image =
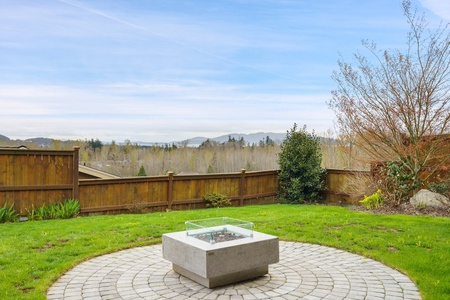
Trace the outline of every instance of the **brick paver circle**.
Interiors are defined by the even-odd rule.
[[[193,299],[234,299],[238,300],[267,299],[352,299],[356,300],[367,299],[409,299],[413,300],[421,299],[419,292],[410,279],[401,273],[373,260],[333,248],[317,245],[280,241],[280,262],[269,266],[269,274],[257,279],[212,289],[206,288],[199,284],[172,271],[170,262],[163,259],[161,245],[149,246],[130,249],[94,258],[79,265],[62,276],[48,291],[47,298],[51,299],[170,299],[174,300]]]

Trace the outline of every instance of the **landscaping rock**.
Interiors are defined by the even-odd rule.
[[[450,206],[450,201],[448,198],[441,194],[435,193],[425,189],[421,190],[412,197],[410,198],[410,202],[412,205],[419,206],[433,207],[442,208],[449,208]]]

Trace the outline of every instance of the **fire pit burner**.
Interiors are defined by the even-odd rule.
[[[200,234],[194,237],[203,241],[208,242],[214,241],[216,243],[231,241],[244,238],[246,237],[244,235],[228,232],[213,232],[215,233],[205,234]]]
[[[197,220],[185,221],[187,235],[212,244],[220,242],[224,242],[253,236],[253,223],[241,220],[225,217],[221,218],[216,218]]]

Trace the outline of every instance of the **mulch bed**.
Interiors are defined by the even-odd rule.
[[[423,208],[412,205],[409,203],[403,203],[397,206],[383,206],[379,208],[368,210],[361,206],[355,206],[351,207],[351,210],[364,212],[376,214],[399,214],[412,215],[425,216],[446,217],[450,217],[450,207],[444,209],[442,208],[424,207]]]

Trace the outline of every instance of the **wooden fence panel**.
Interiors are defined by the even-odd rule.
[[[83,213],[108,212],[125,212],[127,205],[132,205],[137,202],[146,202],[148,207],[154,208],[155,207],[160,210],[168,205],[168,178],[164,176],[156,177],[143,177],[112,179],[92,179],[80,180],[79,189],[79,201]]]
[[[265,171],[261,172],[254,172],[246,173],[244,187],[243,205],[266,204],[277,203],[276,195],[277,195],[279,187],[278,180],[278,171]]]
[[[326,203],[341,204],[358,204],[358,201],[363,199],[365,188],[370,184],[371,178],[371,171],[360,171],[342,170],[328,169],[325,181],[326,190],[321,193]]]
[[[203,198],[206,194],[215,193],[223,194],[229,197],[235,205],[239,205],[238,201],[239,197],[239,189],[240,173],[229,173],[227,174],[213,174],[203,175],[181,176],[174,176],[173,193],[174,196],[171,209],[187,209],[204,208],[206,203]]]
[[[278,189],[278,171],[267,171],[265,172],[256,172],[246,173],[246,178],[245,176],[246,181],[245,186],[246,184],[246,195],[253,195],[265,193],[277,193]]]
[[[23,215],[34,205],[35,207],[54,202],[72,198],[77,198],[78,184],[78,157],[79,151],[77,146],[73,151],[30,150],[14,149],[0,149],[0,205],[4,205],[5,201],[10,204],[14,203],[14,207],[16,211]]]

